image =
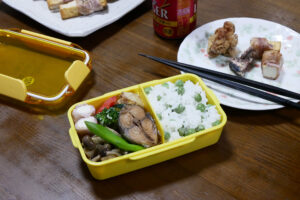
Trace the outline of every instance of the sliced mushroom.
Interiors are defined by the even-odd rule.
[[[99,155],[98,155],[91,159],[92,161],[97,162],[101,160],[101,156]]]
[[[95,154],[103,156],[106,156],[106,151],[107,151],[105,147],[103,146],[105,145],[97,144],[95,148]]]
[[[95,149],[91,150],[86,150],[88,149],[84,148],[84,151],[88,159],[90,159],[94,157],[95,153]]]
[[[121,150],[117,148],[110,150],[117,153],[121,153]]]
[[[112,145],[108,143],[104,144],[103,146],[106,152],[107,151],[108,151],[112,149]]]
[[[117,152],[113,151],[107,151],[106,154],[107,156],[111,155],[115,155],[116,157],[121,156],[121,154]]]
[[[102,157],[101,160],[102,161],[108,160],[114,158],[118,156],[115,155],[107,155],[109,156]]]
[[[105,142],[105,140],[104,140],[100,137],[96,135],[95,135],[91,137],[92,141],[96,144],[104,144]]]
[[[130,142],[142,145],[146,147],[155,146],[158,142],[158,132],[155,124],[150,114],[146,114],[144,109],[141,107],[137,105],[126,105],[121,109],[119,117],[119,126],[121,134]]]
[[[82,142],[85,149],[86,148],[87,150],[91,150],[95,149],[96,145],[95,144],[90,136],[87,135],[82,138]]]

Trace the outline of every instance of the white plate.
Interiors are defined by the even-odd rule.
[[[118,0],[108,3],[108,7],[106,10],[97,12],[92,14],[88,16],[82,16],[69,19],[65,20],[62,20],[59,12],[53,13],[48,8],[47,2],[43,0],[3,0],[4,3],[28,16],[34,20],[55,31],[67,36],[74,37],[81,37],[86,36],[105,26],[110,24],[114,22],[132,10],[145,0]]]
[[[266,20],[251,18],[230,18],[214,21],[206,24],[198,28],[188,35],[181,44],[178,52],[177,61],[198,66],[230,74],[235,74],[228,68],[228,62],[229,58],[221,56],[211,59],[208,56],[206,51],[208,38],[218,27],[222,27],[225,21],[230,21],[234,23],[237,35],[238,35],[238,43],[237,48],[242,52],[250,46],[250,39],[253,37],[265,37],[269,40],[274,41],[281,41],[281,52],[284,59],[283,70],[280,76],[277,80],[270,80],[263,78],[260,66],[260,62],[257,62],[255,66],[251,71],[246,73],[246,78],[254,80],[279,87],[299,93],[300,93],[300,35],[291,29],[282,25]],[[268,110],[281,108],[282,106],[274,103],[221,85],[210,81],[204,80],[209,87],[213,89],[221,104],[236,108],[248,110]]]

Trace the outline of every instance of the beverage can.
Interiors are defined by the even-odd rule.
[[[165,38],[174,39],[183,38],[188,34],[195,28],[197,15],[196,16],[197,4],[197,0],[152,0],[153,16],[153,24],[155,32],[160,36]]]

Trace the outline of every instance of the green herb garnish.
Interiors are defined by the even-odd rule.
[[[103,111],[95,115],[95,117],[102,126],[106,126],[111,128],[113,129],[117,129],[118,127],[118,123],[119,113],[122,108],[125,105],[121,104],[116,104],[115,106],[108,108],[110,109],[104,108]]]

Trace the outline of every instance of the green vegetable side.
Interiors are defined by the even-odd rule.
[[[110,109],[104,108],[103,111],[95,115],[96,120],[97,118],[98,123],[102,125],[102,126],[106,126],[111,128],[114,129],[118,129],[118,120],[120,111],[123,107],[125,105],[121,104],[116,104],[115,106],[108,108]]]
[[[77,105],[72,112],[72,117],[74,121],[76,130],[81,139],[83,149],[87,158],[94,162],[103,161],[127,154],[131,152],[137,151],[157,145],[161,142],[160,135],[156,126],[155,121],[148,111],[146,111],[144,103],[137,93],[127,92],[122,92],[120,95],[111,97],[107,99],[97,108],[92,105],[86,104]],[[95,134],[91,137],[91,133]]]
[[[100,137],[106,141],[112,144],[121,149],[128,151],[138,151],[144,149],[142,146],[128,143],[126,140],[119,136],[118,136],[111,131],[107,128],[98,124],[86,121],[85,122],[85,123],[89,130],[96,135]]]

